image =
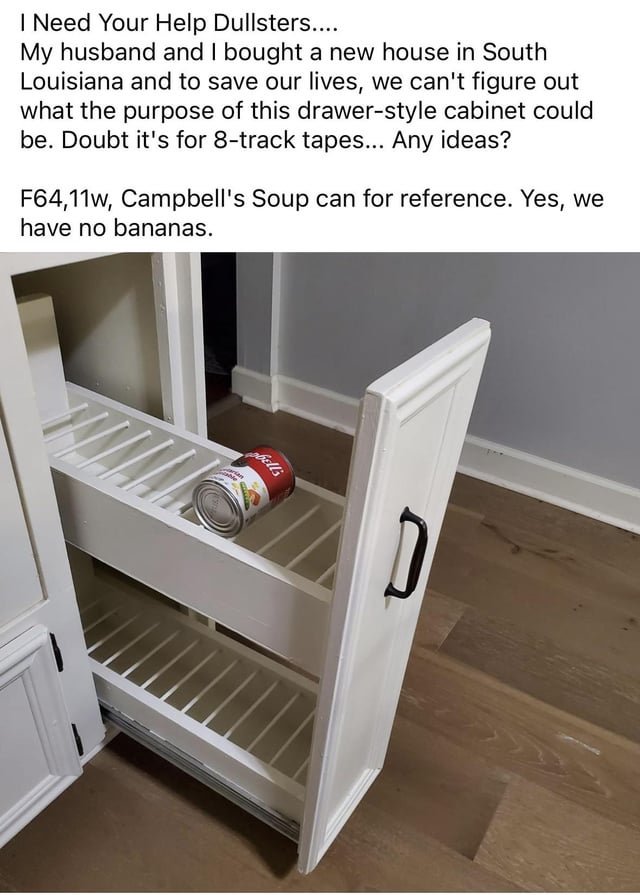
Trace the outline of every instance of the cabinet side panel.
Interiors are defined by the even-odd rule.
[[[162,417],[162,398],[151,262],[151,255],[142,253],[115,255],[27,273],[13,277],[17,296],[40,292],[52,295],[66,378],[79,384],[158,417]]]

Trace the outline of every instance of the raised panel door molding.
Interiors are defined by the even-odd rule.
[[[63,700],[48,632],[43,626],[37,625],[0,648],[0,786],[0,848],[81,774],[81,768],[71,726]]]

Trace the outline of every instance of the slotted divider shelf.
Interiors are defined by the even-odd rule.
[[[233,792],[242,800],[248,800],[269,815],[280,819],[280,828],[294,836],[301,817],[306,772],[310,751],[317,690],[316,683],[161,603],[132,582],[119,578],[107,570],[98,570],[90,587],[78,588],[83,629],[99,698],[107,711],[114,711],[145,734],[164,742],[201,764],[210,784]]]
[[[195,517],[190,496],[197,481],[239,454],[78,386],[67,384],[68,409],[43,422],[44,437],[53,473],[66,539],[73,545],[178,602],[216,620],[315,675],[320,673],[345,501],[337,495],[299,480],[294,495],[229,541],[205,529]]]

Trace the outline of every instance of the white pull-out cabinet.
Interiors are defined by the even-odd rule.
[[[62,381],[62,362],[52,364],[62,398],[59,411],[44,419],[42,440],[53,472],[57,505],[71,553],[87,651],[103,710],[125,730],[299,841],[300,869],[307,873],[316,865],[382,767],[421,602],[489,341],[489,325],[476,319],[370,385],[362,401],[346,500],[302,481],[293,497],[229,542],[203,529],[193,515],[189,496],[197,477],[237,456],[230,450],[92,391]],[[242,644],[179,609],[190,608],[247,638]]]

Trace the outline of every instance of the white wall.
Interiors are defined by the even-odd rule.
[[[640,255],[602,254],[291,254],[282,256],[282,276],[279,372],[283,375],[358,398],[369,381],[474,315],[488,318],[493,324],[493,340],[470,429],[472,435],[622,483],[640,488],[640,293]],[[264,347],[271,339],[265,324],[255,314],[252,343]],[[244,355],[244,366],[255,369],[251,352]]]

